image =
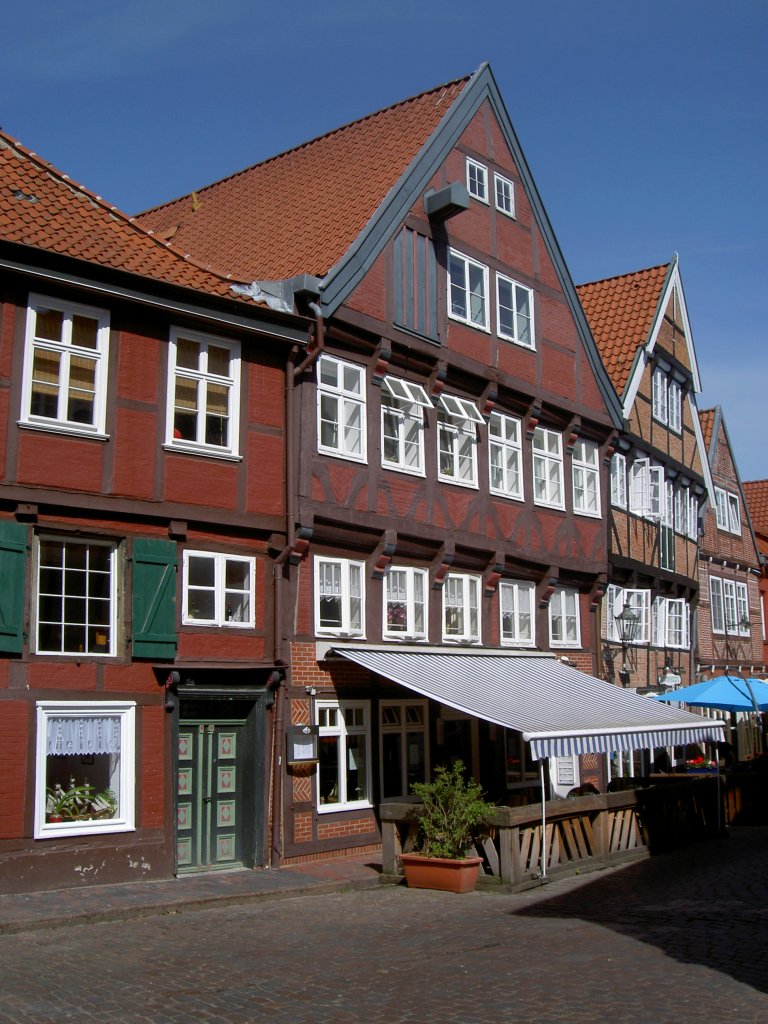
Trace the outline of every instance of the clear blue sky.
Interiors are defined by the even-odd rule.
[[[527,0],[463,0],[289,0],[272,5],[245,0],[74,0],[12,5],[3,15],[3,58],[0,64],[0,123],[5,130],[73,177],[130,214],[188,191],[410,95],[475,70],[483,61],[490,61],[575,282],[580,283],[666,262],[677,252],[704,386],[699,406],[722,405],[743,480],[768,477],[763,397],[768,373],[766,337],[768,314],[768,3],[764,0]]]

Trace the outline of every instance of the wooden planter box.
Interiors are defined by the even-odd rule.
[[[400,859],[408,886],[418,888],[425,888],[459,893],[470,892],[475,888],[482,859],[478,857],[470,857],[459,860],[431,857],[414,854],[401,854]]]

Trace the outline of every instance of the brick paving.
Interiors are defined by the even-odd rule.
[[[305,886],[293,875],[288,887],[272,891],[282,899],[249,897],[226,904],[185,902],[142,909],[143,916],[54,927],[56,906],[65,914],[70,894],[50,894],[49,927],[29,919],[30,929],[0,936],[0,1024],[188,1022],[326,1024],[395,1024],[430,1021],[439,1024],[604,1024],[687,1024],[702,1021],[763,1024],[768,1018],[768,829],[734,829],[729,837],[609,871],[559,880],[518,895],[478,893],[459,896],[371,884],[371,868],[336,864],[334,879],[311,877]],[[0,903],[0,920],[8,920],[7,904]],[[367,887],[353,891],[348,886],[364,879]]]

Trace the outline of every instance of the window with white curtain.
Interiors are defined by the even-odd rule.
[[[38,701],[37,706],[35,815],[34,838],[130,831],[135,827],[134,790],[135,784],[135,702],[104,701],[100,702]]]

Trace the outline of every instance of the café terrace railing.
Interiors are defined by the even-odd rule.
[[[542,810],[540,802],[520,807],[497,807],[490,823],[489,836],[476,840],[474,854],[484,858],[478,885],[514,891],[537,884],[544,875],[549,877],[621,863],[719,834],[724,828],[722,780],[717,776],[669,776],[660,784],[623,791],[548,801],[545,806],[545,827],[542,831]],[[388,801],[380,805],[383,874],[394,879],[401,873],[398,854],[412,852],[416,842],[418,801],[410,796]]]

